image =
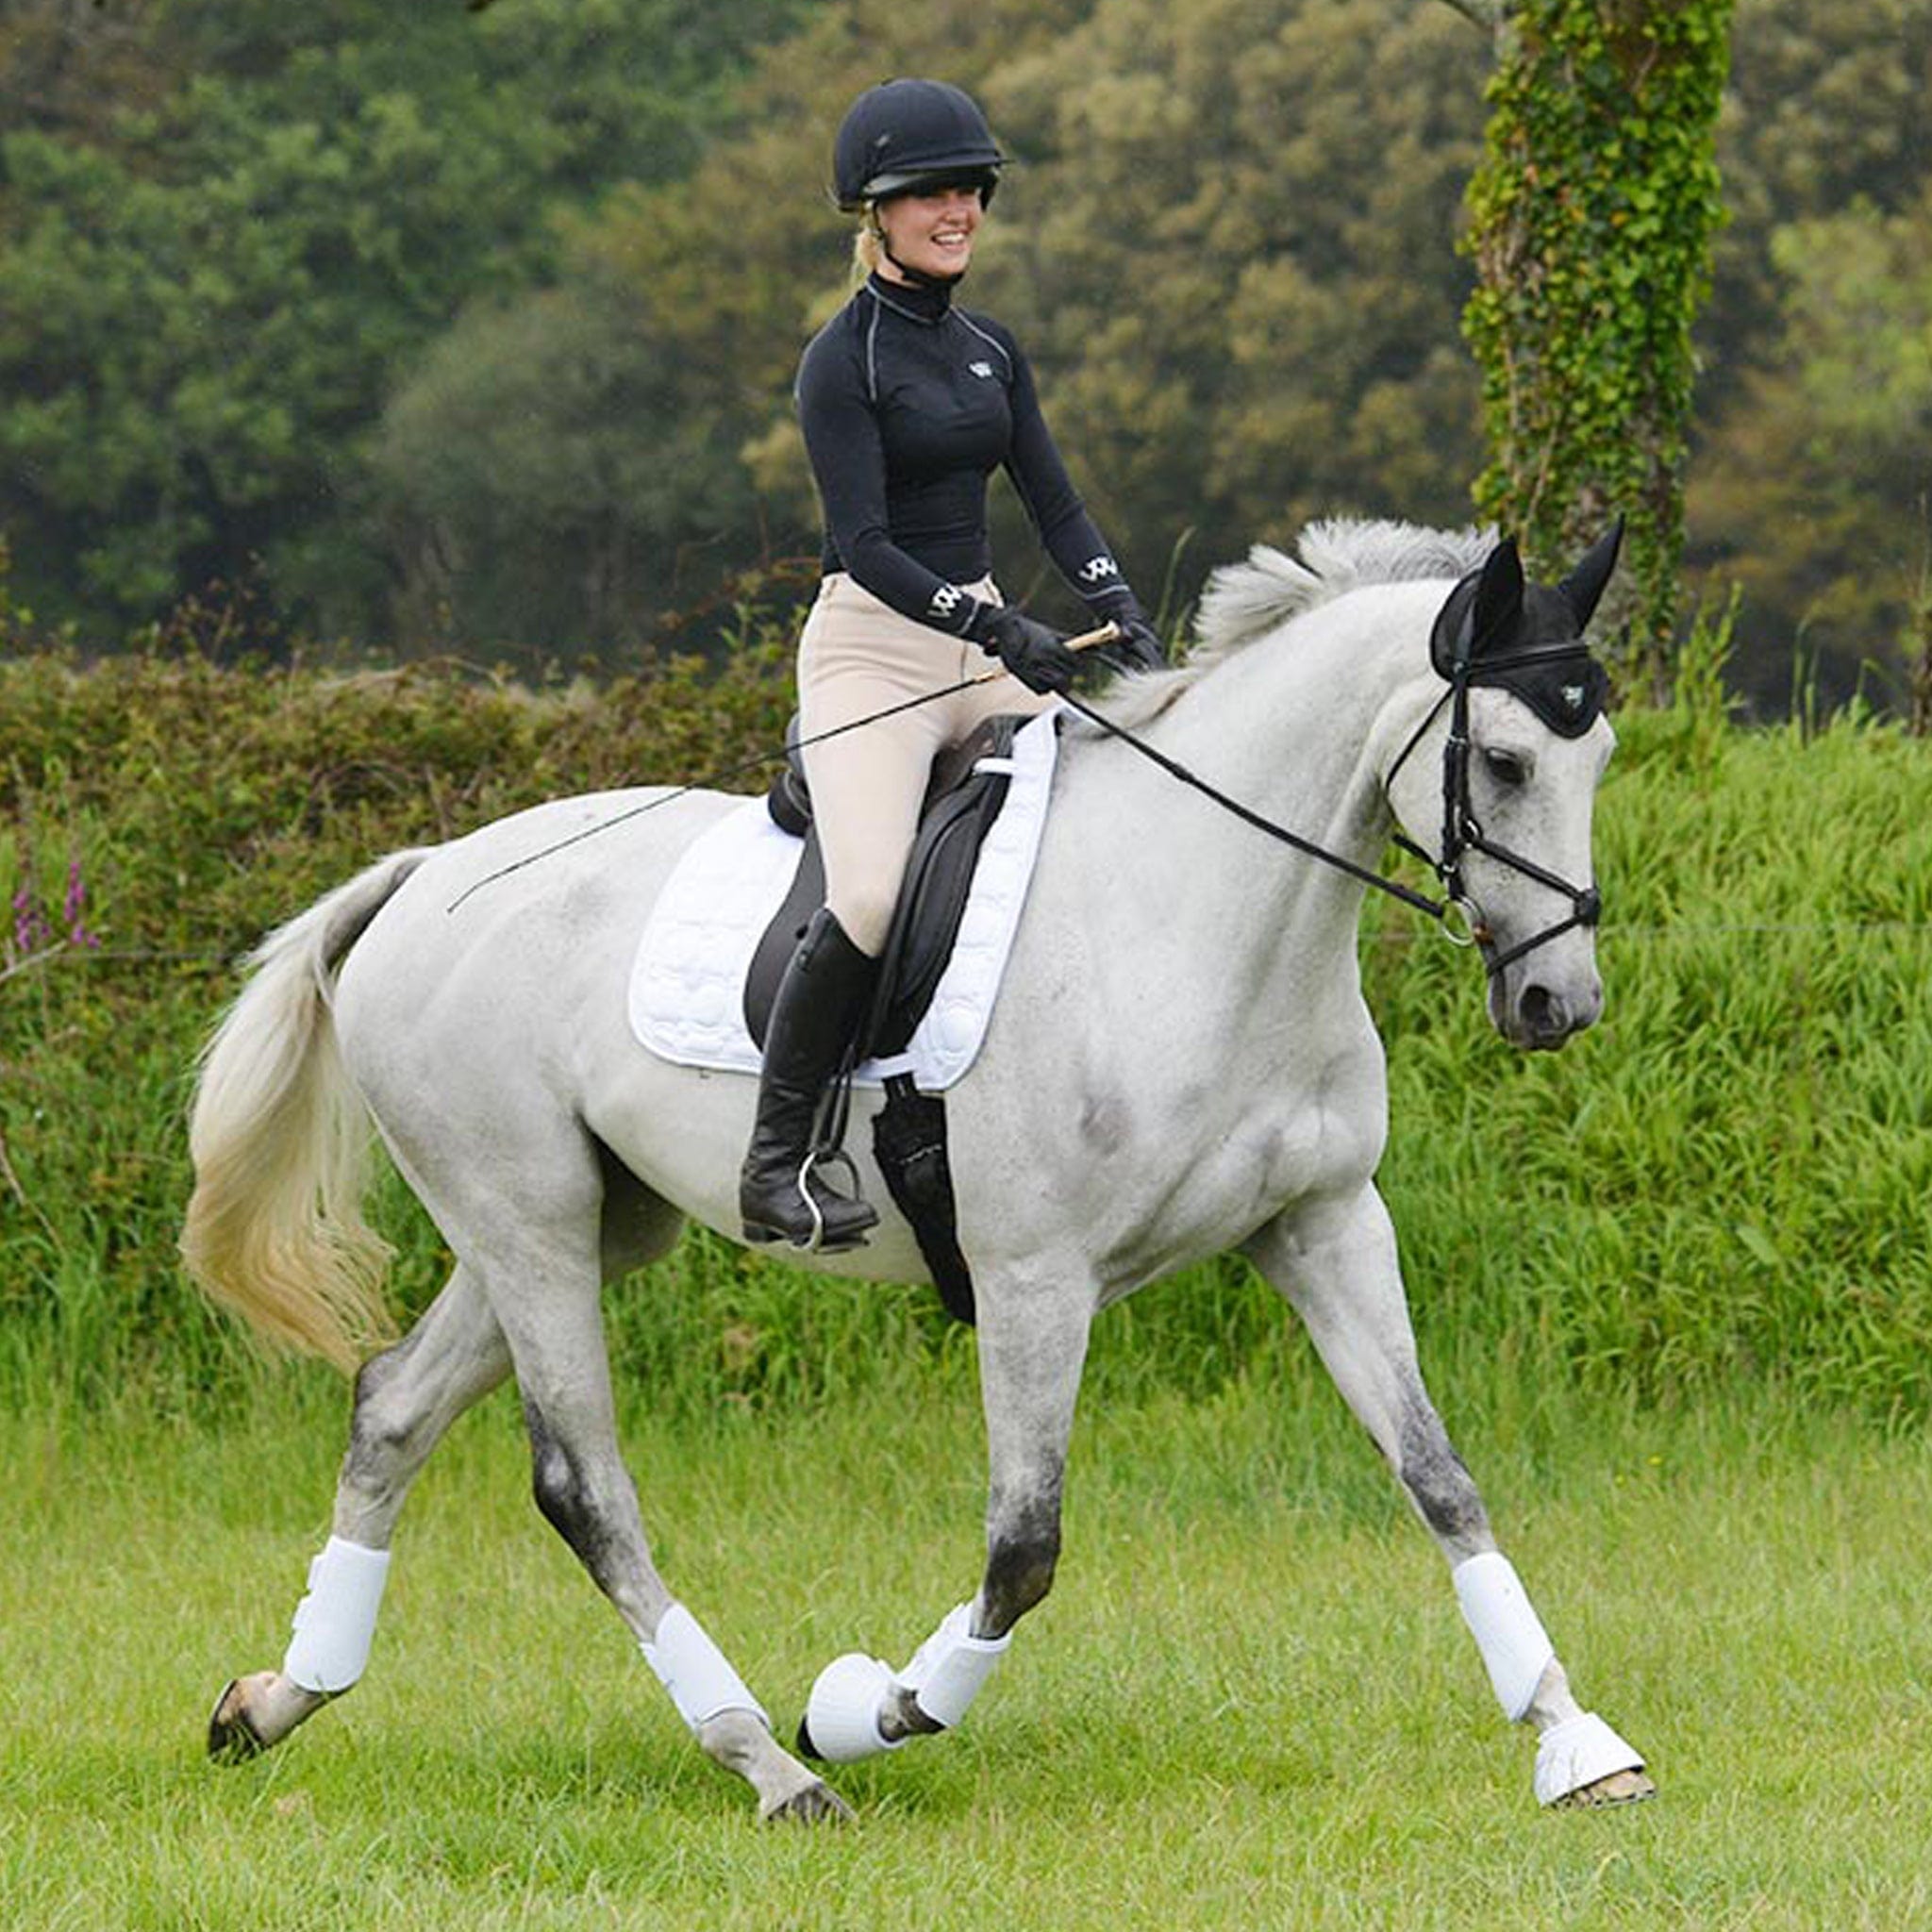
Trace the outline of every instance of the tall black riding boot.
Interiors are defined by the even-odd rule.
[[[805,1249],[834,1250],[858,1245],[879,1217],[868,1202],[837,1191],[808,1163],[818,1105],[865,1017],[879,963],[853,944],[830,910],[820,908],[805,933],[780,981],[768,1024],[755,1128],[741,1177],[741,1207],[746,1241],[757,1243],[784,1240]]]

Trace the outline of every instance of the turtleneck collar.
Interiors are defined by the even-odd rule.
[[[907,284],[890,281],[874,271],[869,277],[866,286],[879,301],[909,319],[925,324],[937,324],[950,311],[954,283],[918,283]]]

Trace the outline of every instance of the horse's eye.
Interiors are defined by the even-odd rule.
[[[1487,772],[1498,785],[1507,788],[1521,787],[1527,779],[1528,770],[1524,761],[1513,753],[1497,750],[1486,750],[1482,755]]]

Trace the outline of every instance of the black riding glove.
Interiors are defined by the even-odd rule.
[[[1128,615],[1114,614],[1111,620],[1124,634],[1120,640],[1102,647],[1101,654],[1121,671],[1130,673],[1160,670],[1166,666],[1166,653],[1158,635],[1140,611]]]
[[[994,608],[978,627],[977,641],[1030,690],[1039,693],[1064,693],[1071,687],[1080,663],[1056,632],[1009,606]]]

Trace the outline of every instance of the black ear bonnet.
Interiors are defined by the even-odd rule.
[[[1581,737],[1602,713],[1608,690],[1607,675],[1588,650],[1582,636],[1614,568],[1623,530],[1621,519],[1556,589],[1525,582],[1515,541],[1501,540],[1483,565],[1457,583],[1438,617],[1431,637],[1431,659],[1436,672],[1447,681],[1500,687],[1523,701],[1553,731],[1564,738]]]

